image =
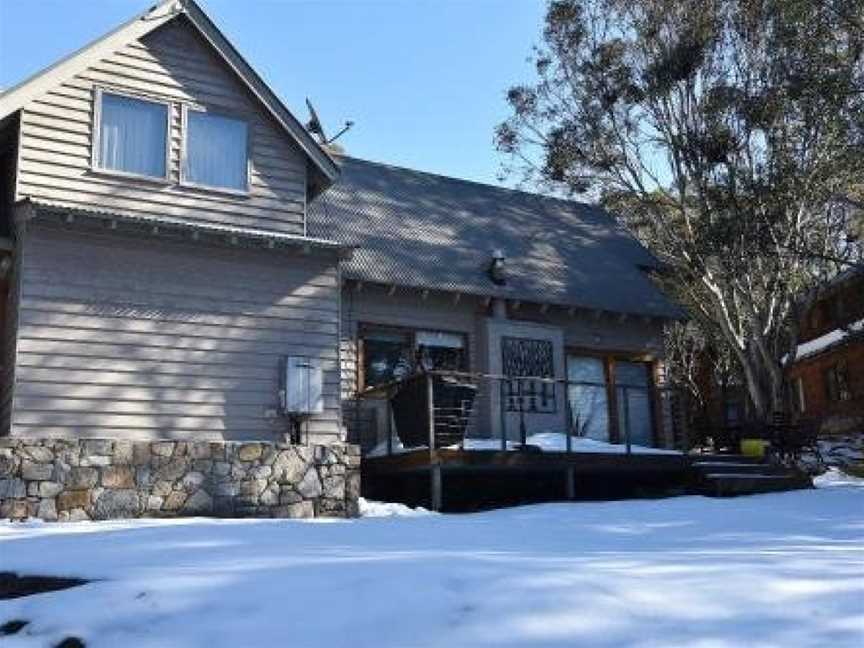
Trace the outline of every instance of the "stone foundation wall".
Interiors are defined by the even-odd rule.
[[[139,517],[217,516],[222,517],[279,517],[300,518],[320,516],[355,517],[360,489],[360,448],[350,444],[305,446],[258,442],[249,443],[164,441],[142,442],[103,439],[55,440],[0,438],[0,518],[17,519],[35,517],[51,521],[94,520]]]

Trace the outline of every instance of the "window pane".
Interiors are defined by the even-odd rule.
[[[162,178],[166,177],[167,113],[168,107],[165,105],[107,93],[103,93],[101,101],[100,138],[98,165],[101,169],[114,170]]]
[[[456,333],[450,333],[435,331],[417,331],[414,336],[417,349],[417,355],[423,367],[428,370],[451,371],[467,371],[467,365],[465,351],[465,339],[463,335]]]
[[[423,367],[428,370],[449,371],[463,371],[467,370],[467,364],[464,350],[460,348],[454,348],[435,346],[430,346],[418,345],[418,355]]]
[[[396,343],[407,346],[408,342],[408,338],[404,333],[375,330],[369,330],[364,332],[363,337],[366,340],[371,340]]]
[[[221,116],[190,110],[187,114],[186,153],[184,180],[193,183],[207,186],[241,190],[247,190],[247,126],[245,122]]]
[[[617,390],[619,428],[622,443],[626,441],[628,430],[631,443],[651,447],[653,439],[653,420],[651,408],[649,387],[650,383],[649,364],[641,362],[635,362],[615,361],[615,382]]]
[[[416,341],[418,346],[429,346],[451,348],[456,349],[460,349],[464,347],[464,339],[463,335],[456,333],[450,333],[431,331],[418,331],[416,334]]]
[[[601,359],[593,357],[582,357],[570,356],[568,359],[568,380],[575,382],[591,382],[605,385],[605,377],[603,363]]]
[[[609,441],[609,421],[607,395],[603,362],[600,358],[570,356],[567,363],[568,381],[588,384],[569,384],[568,395],[573,429],[577,435],[603,441]]]
[[[605,442],[609,442],[609,423],[606,387],[586,385],[570,385],[569,394],[572,423],[572,428],[577,436],[582,436]]]
[[[630,443],[649,447],[653,445],[653,423],[649,393],[647,389],[637,388],[625,388],[619,387],[617,391],[619,424],[621,433],[621,442],[626,442],[628,431]]]
[[[368,331],[363,336],[363,362],[365,387],[373,386],[407,377],[413,372],[413,353],[408,336],[403,334],[384,331]]]
[[[648,365],[646,363],[632,362],[616,361],[615,366],[615,381],[617,385],[640,386],[648,387],[649,383]]]

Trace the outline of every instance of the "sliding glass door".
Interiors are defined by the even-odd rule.
[[[652,395],[651,364],[646,362],[635,362],[620,360],[612,356],[589,356],[567,355],[568,396],[572,434],[606,442],[611,441],[611,413],[617,414],[617,443],[625,444],[629,436],[631,444],[651,447],[654,443],[654,416],[651,399]],[[609,397],[614,394],[614,402],[610,406]],[[614,382],[609,382],[609,376],[614,376]],[[607,376],[607,365],[611,368]]]
[[[571,428],[576,435],[607,442],[610,440],[609,414],[605,371],[603,360],[597,357],[583,356],[568,356],[567,366],[568,382],[568,396],[570,408]]]
[[[626,443],[628,436],[632,444],[650,447],[653,446],[653,416],[651,404],[651,385],[649,365],[643,362],[635,362],[615,361],[615,379],[616,397],[618,409],[618,421],[621,442]]]

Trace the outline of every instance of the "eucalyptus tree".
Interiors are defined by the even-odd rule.
[[[589,194],[616,209],[621,219],[670,268],[662,280],[689,309],[708,337],[721,341],[741,372],[756,413],[764,418],[785,406],[783,364],[792,360],[797,343],[796,319],[803,299],[850,262],[860,261],[860,240],[847,235],[864,174],[864,6],[863,0],[553,0],[548,5],[542,39],[532,55],[537,77],[506,92],[512,115],[496,128],[496,145],[505,155],[504,171],[550,191]]]

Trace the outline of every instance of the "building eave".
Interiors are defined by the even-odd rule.
[[[385,282],[375,279],[370,279],[343,269],[343,286],[348,290],[359,292],[367,292],[373,288],[378,288],[390,298],[396,294],[414,294],[425,300],[431,295],[447,296],[455,306],[463,299],[475,299],[488,304],[492,300],[501,300],[516,308],[536,307],[543,313],[551,311],[563,312],[572,317],[579,315],[588,316],[594,319],[613,319],[620,322],[629,321],[640,321],[646,323],[661,323],[685,320],[687,315],[682,312],[677,318],[667,314],[660,314],[635,311],[615,311],[599,308],[572,300],[554,300],[546,301],[535,299],[525,299],[493,290],[485,291],[460,288],[449,288],[431,284],[410,284],[402,282]]]
[[[144,234],[152,237],[205,245],[253,248],[264,250],[291,250],[306,254],[319,254],[323,253],[335,255],[341,260],[349,260],[355,247],[329,240],[251,228],[235,227],[182,220],[183,219],[149,216],[136,216],[90,210],[76,209],[61,205],[27,199],[16,204],[16,221],[23,223],[36,220],[69,227],[86,227],[91,231]]]

